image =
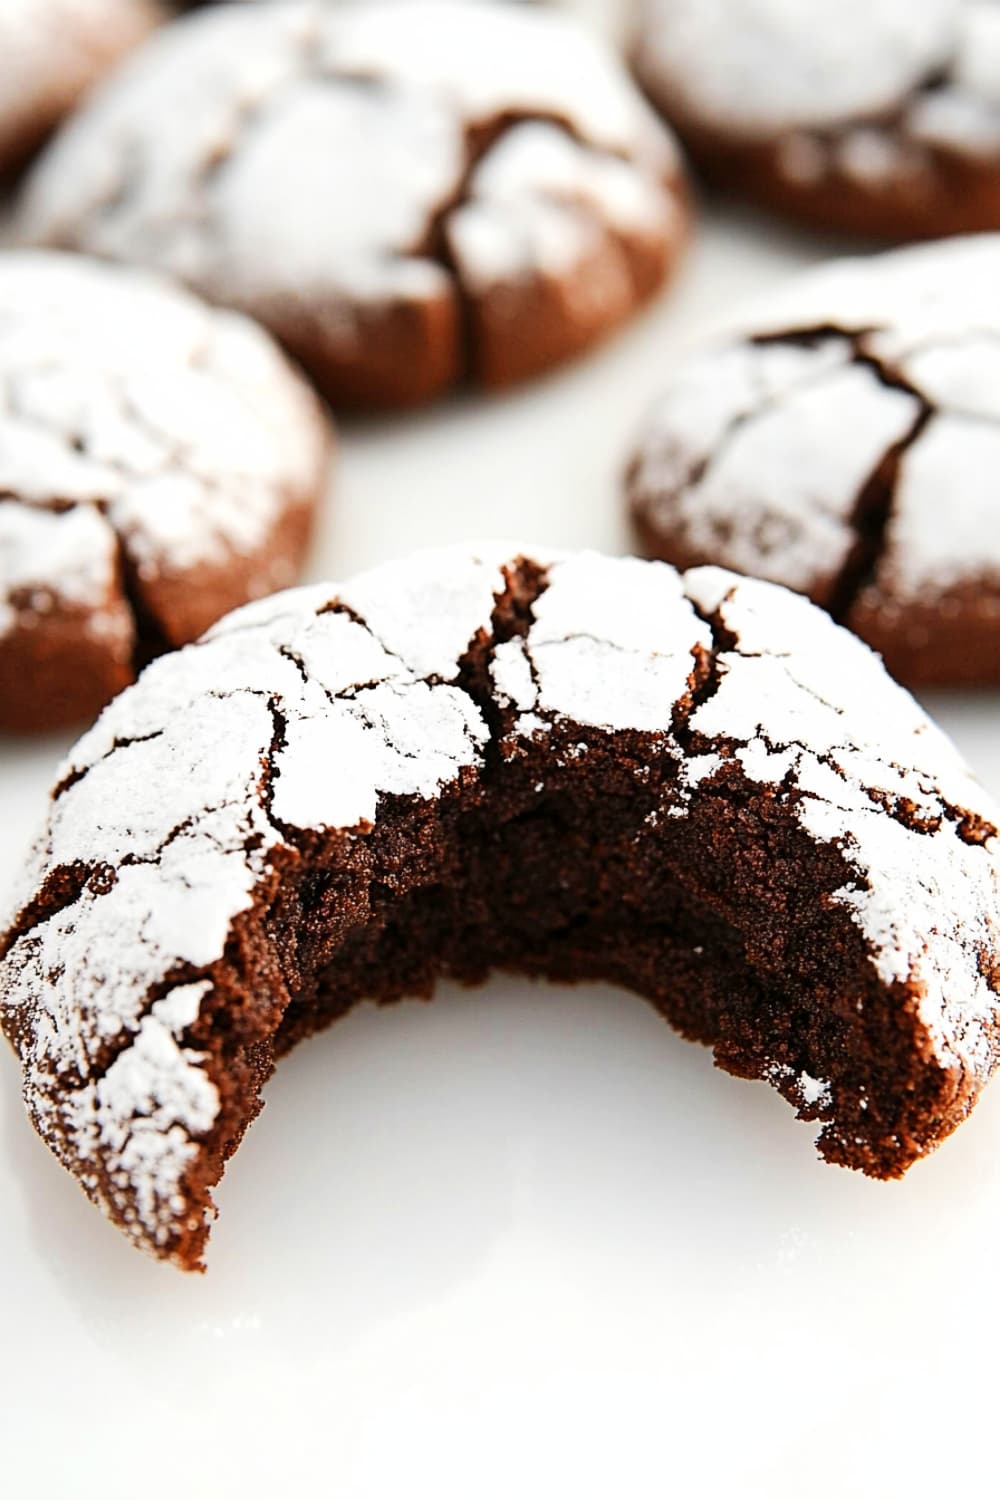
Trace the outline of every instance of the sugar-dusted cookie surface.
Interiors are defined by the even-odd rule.
[[[701,167],[719,183],[771,207],[820,226],[894,238],[922,237],[1000,228],[1000,4],[993,0],[734,0],[642,0],[634,56],[637,74],[651,99],[677,128]]]
[[[23,204],[20,227],[28,239],[150,265],[174,273],[211,299],[247,310],[269,326],[334,402],[399,405],[433,397],[464,378],[499,386],[546,368],[584,348],[622,321],[661,284],[677,257],[687,219],[677,150],[612,54],[566,17],[517,6],[444,0],[401,0],[350,7],[299,0],[203,10],[165,29],[74,122],[36,167]]]
[[[865,647],[798,595],[732,574],[588,554],[540,559],[499,546],[419,555],[335,586],[301,588],[237,610],[197,644],[156,661],[74,748],[54,790],[48,823],[16,892],[0,970],[0,1016],[23,1065],[26,1106],[39,1132],[99,1206],[143,1248],[190,1269],[200,1264],[212,1214],[211,1189],[260,1107],[260,1088],[279,1055],[359,1002],[429,993],[440,973],[475,981],[496,966],[567,980],[604,977],[636,990],[733,1073],[770,1080],[806,1119],[819,1122],[822,1155],[880,1177],[899,1175],[965,1118],[997,1062],[1000,972],[997,814],[947,741]]]
[[[294,581],[326,478],[331,432],[314,396],[266,334],[238,315],[211,309],[189,293],[149,275],[67,254],[0,252],[0,730],[29,731],[85,721],[133,678],[137,666],[159,652],[192,639],[229,608]]]
[[[83,94],[149,33],[163,17],[155,0],[0,0],[0,182],[16,171],[79,100]]]
[[[874,645],[895,675],[910,683],[1000,683],[1000,308],[1000,236],[983,235],[828,264],[802,276],[740,320],[735,334],[673,366],[668,387],[650,414],[630,466],[626,488],[632,515],[647,552],[682,566],[711,562],[780,582],[807,594]]]

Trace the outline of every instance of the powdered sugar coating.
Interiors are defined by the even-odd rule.
[[[152,1229],[154,1242],[168,1239],[171,1223],[186,1207],[181,1188],[184,1168],[198,1152],[190,1133],[209,1130],[216,1117],[219,1104],[218,1091],[201,1066],[205,1055],[181,1044],[182,1031],[196,1019],[198,1007],[210,988],[205,982],[178,986],[154,1004],[140,1024],[132,1046],[120,1055],[78,1103],[76,1149],[102,1152],[110,1178],[137,1183],[135,1231],[138,1236]]]
[[[908,110],[907,126],[915,139],[961,152],[995,154],[1000,148],[1000,10],[995,0],[965,0],[956,19],[956,33],[946,79],[940,87],[917,96]]]
[[[955,43],[961,0],[827,0],[810,0],[807,14],[797,0],[644,0],[642,39],[648,70],[679,99],[686,114],[744,132],[767,135],[793,126],[838,124],[845,116],[876,114],[890,108],[940,66]]]
[[[713,568],[681,576],[665,565],[586,554],[535,559],[546,575],[525,631],[500,642],[492,659],[492,713],[462,683],[468,643],[491,638],[493,609],[517,564],[514,551],[497,546],[426,554],[334,586],[302,589],[238,610],[200,643],[161,659],[115,701],[72,752],[15,905],[26,910],[44,882],[78,872],[66,903],[42,919],[24,918],[0,970],[3,1024],[21,1052],[28,1106],[40,1128],[106,1206],[126,1219],[139,1241],[156,1249],[188,1212],[183,1178],[218,1116],[218,1096],[207,1058],[185,1036],[212,997],[211,973],[236,922],[299,834],[325,826],[363,840],[387,795],[434,799],[482,768],[492,738],[508,756],[558,730],[571,755],[586,754],[590,737],[640,730],[651,734],[679,773],[662,784],[660,816],[680,818],[725,767],[739,765],[747,779],[777,786],[812,839],[844,849],[845,886],[838,896],[864,936],[879,975],[918,983],[920,1008],[941,1068],[985,1075],[992,1069],[997,998],[985,977],[1000,945],[997,839],[960,837],[959,809],[997,817],[952,748],[866,649],[797,596]],[[697,661],[716,662],[716,685],[689,702]],[[825,1092],[807,1081],[799,1091],[805,1104],[819,1104]]]
[[[876,568],[875,585],[901,606],[939,596],[978,579],[990,588],[1000,583],[1000,513],[989,478],[1000,443],[1000,321],[994,292],[1000,272],[1000,236],[982,235],[861,259],[834,262],[804,275],[736,321],[737,334],[677,368],[639,443],[630,481],[632,505],[643,526],[687,557],[708,559],[801,589],[824,602],[834,594],[858,540],[858,506],[866,487],[895,449],[902,449]]]
[[[548,586],[533,607],[534,622],[524,640],[506,645],[495,682],[504,699],[523,712],[514,728],[532,733],[540,720],[570,719],[584,726],[666,732],[668,718],[664,708],[682,698],[688,687],[694,652],[710,647],[711,633],[684,595],[682,579],[673,569],[632,559],[611,559],[595,554],[585,554],[551,566]],[[598,627],[594,627],[595,600],[601,600]]]
[[[553,277],[571,272],[591,248],[598,248],[605,225],[624,236],[657,238],[674,218],[680,219],[628,163],[613,155],[601,157],[568,136],[562,128],[546,122],[528,122],[511,128],[470,176],[467,201],[450,214],[447,233],[450,247],[466,287],[480,294],[499,283],[518,280],[527,264]]]
[[[0,170],[17,163],[44,136],[75,103],[76,99],[146,35],[160,18],[153,0],[0,0]]]
[[[141,586],[204,565],[220,568],[255,555],[289,506],[310,503],[320,481],[329,440],[318,406],[265,334],[235,315],[210,310],[189,294],[143,274],[51,252],[5,252],[0,259],[0,550],[0,629],[11,630],[29,609],[61,607],[98,611],[112,607],[133,621],[122,587],[119,551],[136,571]]]
[[[496,285],[587,265],[596,238],[606,241],[623,225],[661,247],[680,233],[680,212],[669,180],[680,172],[675,148],[612,56],[567,18],[496,4],[467,5],[457,0],[390,0],[342,9],[311,0],[216,8],[168,26],[64,132],[30,179],[20,223],[25,238],[154,266],[182,278],[212,299],[251,311],[294,347],[322,348],[338,366],[359,360],[373,308],[431,306],[437,314]]]
[[[916,980],[921,986],[920,1013],[946,1063],[975,1071],[992,1068],[997,1042],[982,1025],[1000,1009],[1000,1000],[969,955],[995,953],[1000,935],[1000,870],[994,838],[991,857],[957,837],[947,809],[975,807],[996,822],[954,749],[910,695],[886,677],[870,650],[801,598],[784,594],[778,611],[775,586],[747,578],[734,587],[732,574],[708,567],[687,574],[688,590],[704,609],[714,611],[739,644],[719,654],[720,680],[717,691],[690,719],[695,733],[732,742],[743,770],[752,780],[777,784],[789,776],[801,795],[797,810],[803,826],[818,840],[840,841],[859,878],[835,894],[867,937],[878,971],[887,983]],[[886,817],[886,807],[905,809],[904,819]]]
[[[69,511],[53,512],[9,503],[0,505],[0,573],[6,598],[0,595],[0,634],[12,629],[26,613],[45,614],[57,604],[81,611],[89,621],[105,620],[120,606],[123,610],[121,636],[127,647],[132,635],[132,618],[120,596],[117,540],[109,524],[96,509],[81,507]],[[10,602],[12,597],[20,601],[16,607]]]
[[[873,190],[903,182],[928,198],[938,165],[933,154],[941,151],[989,164],[1000,154],[1000,7],[994,0],[813,0],[807,10],[796,0],[644,0],[637,59],[648,90],[677,121],[738,145],[757,142],[776,143],[775,170],[790,186],[817,185],[832,177]]]

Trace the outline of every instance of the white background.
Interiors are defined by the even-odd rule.
[[[1000,1344],[996,1267],[1000,1230],[1000,1090],[943,1149],[900,1184],[877,1184],[817,1162],[808,1128],[769,1089],[728,1079],[636,999],[602,984],[569,990],[499,977],[477,992],[443,986],[434,1004],[362,1009],[284,1062],[218,1196],[221,1210],[204,1279],[144,1260],[102,1221],[31,1133],[20,1108],[16,1065],[0,1051],[0,1493],[21,1497],[336,1496],[338,1500],[539,1500],[684,1496],[863,1497],[994,1491],[995,1352]],[[463,399],[412,417],[343,426],[340,466],[309,574],[333,578],[424,544],[488,535],[627,551],[629,538],[619,511],[620,468],[637,423],[679,347],[724,320],[729,308],[831,249],[752,219],[707,211],[679,284],[625,334],[581,364],[501,400]],[[0,887],[18,866],[68,738],[0,745]],[[993,791],[1000,794],[1000,697],[935,695],[931,705]]]

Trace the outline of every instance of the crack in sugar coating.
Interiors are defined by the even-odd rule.
[[[683,566],[713,561],[805,592],[877,647],[898,675],[909,681],[996,681],[1000,665],[1000,551],[992,476],[1000,459],[1000,342],[992,292],[1000,266],[1000,236],[980,236],[864,260],[831,263],[792,282],[784,293],[745,316],[733,335],[682,362],[650,416],[630,465],[627,488],[632,515],[647,550]]]
[[[466,376],[499,385],[568,356],[620,321],[663,280],[684,233],[677,151],[614,60],[565,18],[422,0],[339,12],[315,3],[230,8],[168,28],[62,136],[28,182],[20,229],[27,238],[156,266],[186,280],[205,295],[255,314],[299,358],[332,401],[401,403],[433,396]]]
[[[229,606],[292,581],[329,456],[329,432],[315,400],[265,335],[238,317],[209,309],[182,291],[144,276],[65,254],[5,252],[0,262],[0,636],[6,728],[31,728],[96,711],[151,654],[196,635]]]
[[[994,0],[934,0],[916,7],[907,0],[814,4],[806,26],[795,0],[741,0],[736,6],[711,0],[645,0],[635,60],[646,90],[674,122],[706,169],[742,192],[818,222],[896,238],[981,230],[1000,227],[1000,5]]]
[[[883,775],[898,779],[895,787],[859,785],[855,769],[845,769],[838,757],[850,764],[859,751],[856,745],[831,739],[822,753],[823,768],[915,832],[938,832],[946,820],[952,823],[961,839],[973,844],[983,844],[997,832],[991,823],[946,799],[931,778],[916,778],[922,801],[913,800],[910,768],[879,752]],[[813,683],[792,671],[782,651],[772,643],[766,651],[743,650],[738,636],[726,625],[724,612],[701,610],[694,599],[691,604],[712,631],[713,653],[696,664],[695,684],[689,699],[676,705],[672,728],[690,758],[713,755],[715,742],[691,725],[696,712],[719,692],[728,660],[732,655],[747,661],[763,661],[779,665],[795,692],[813,699],[816,705],[828,715],[837,716],[839,707]],[[787,790],[796,797],[817,795],[796,779],[797,761],[815,751],[815,747],[790,739],[778,744],[759,725],[753,738],[725,738],[726,753],[745,752],[754,747],[775,759],[792,752],[781,778]],[[825,800],[847,814],[856,808],[857,802],[835,803],[828,783],[823,792]]]
[[[260,1089],[277,1056],[360,1001],[428,992],[441,971],[472,980],[499,965],[556,978],[605,977],[645,994],[686,1036],[709,1043],[727,1069],[773,1082],[805,1118],[819,1121],[824,1156],[889,1176],[932,1148],[967,1112],[995,1065],[1000,921],[995,814],[946,741],[864,647],[795,595],[709,568],[680,576],[665,565],[587,555],[531,559],[495,548],[426,554],[332,587],[305,588],[244,607],[197,644],[156,661],[79,742],[58,778],[48,826],[13,896],[0,973],[3,1027],[22,1058],[26,1104],[39,1132],[102,1208],[144,1247],[188,1267],[199,1265],[212,1212],[211,1189],[260,1104]]]

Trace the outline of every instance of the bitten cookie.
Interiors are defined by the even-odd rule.
[[[818,226],[892,238],[926,237],[1000,228],[1000,5],[994,0],[760,0],[641,0],[641,20],[634,52],[635,68],[647,94],[678,130],[702,170],[721,185],[772,208]]]
[[[273,331],[334,403],[405,404],[433,397],[465,378],[498,387],[554,365],[608,333],[659,287],[677,256],[686,220],[677,150],[612,56],[567,18],[510,5],[466,4],[459,0],[402,0],[354,7],[293,3],[208,8],[163,30],[60,136],[29,182],[19,224],[26,239],[154,266],[175,274],[211,299],[249,311]]]
[[[0,255],[0,730],[26,731],[57,727],[91,718],[151,656],[194,638],[227,609],[293,581],[307,542],[313,510],[324,489],[331,436],[314,396],[263,332],[237,315],[212,310],[185,291],[147,275],[53,252],[8,252]]]
[[[945,739],[866,647],[798,595],[712,568],[681,575],[664,564],[588,555],[532,559],[498,547],[424,554],[333,586],[297,590],[238,610],[198,644],[158,660],[108,708],[63,766],[45,830],[21,880],[0,966],[0,1017],[23,1065],[26,1106],[40,1134],[106,1213],[142,1247],[189,1269],[199,1266],[212,1215],[211,1189],[261,1105],[260,1090],[278,1056],[361,1001],[429,993],[441,973],[477,981],[495,966],[566,980],[606,978],[636,990],[735,1075],[769,1080],[819,1131],[822,1156],[882,1178],[899,1175],[966,1117],[997,1062],[1000,995],[1000,861],[995,810]]]
[[[777,581],[806,593],[882,652],[892,673],[911,684],[1000,684],[1000,236],[980,236],[829,264],[792,281],[785,292],[747,316],[738,333],[677,366],[640,439],[627,479],[628,504],[646,551],[682,566],[711,562]]]
[[[163,18],[154,0],[0,0],[0,181],[14,173],[91,86],[107,72]]]

